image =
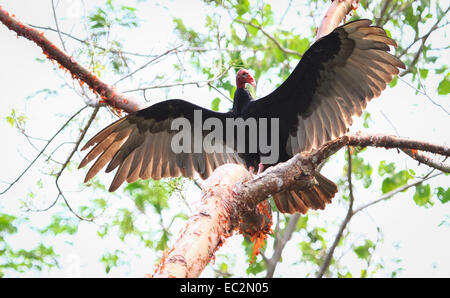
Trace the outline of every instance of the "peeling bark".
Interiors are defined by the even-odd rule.
[[[252,179],[252,176],[243,166],[234,164],[226,164],[215,170],[213,174],[203,183],[202,188],[203,192],[200,206],[194,212],[187,223],[173,247],[163,259],[160,266],[154,276],[157,277],[198,277],[213,257],[217,249],[223,244],[225,239],[231,236],[233,232],[239,225],[239,213],[241,212],[231,190],[234,184]]]
[[[318,29],[316,36],[316,40],[332,32],[340,23],[352,10],[356,10],[359,6],[360,0],[333,0],[321,23]]]

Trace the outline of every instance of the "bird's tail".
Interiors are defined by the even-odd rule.
[[[308,211],[309,208],[316,210],[317,209],[324,209],[327,203],[331,203],[332,199],[337,191],[337,187],[335,183],[325,177],[318,172],[313,173],[317,183],[317,184],[306,190],[298,191],[290,190],[284,191],[274,195],[274,201],[280,212],[287,213],[294,213],[298,212],[304,214]]]

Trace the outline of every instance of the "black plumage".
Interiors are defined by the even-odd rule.
[[[253,99],[245,87],[246,83],[255,84],[253,79],[244,69],[237,73],[237,86],[232,110],[226,113],[214,112],[180,99],[168,100],[130,114],[107,127],[87,142],[83,149],[96,145],[82,161],[79,167],[83,167],[88,163],[98,157],[86,176],[86,182],[107,165],[106,173],[118,168],[109,191],[115,191],[124,181],[131,182],[142,179],[184,176],[191,177],[197,173],[203,178],[207,178],[215,168],[226,163],[238,163],[257,168],[264,153],[259,151],[255,153],[248,153],[249,140],[246,136],[246,152],[238,153],[235,146],[226,142],[226,131],[223,134],[222,144],[230,149],[229,152],[174,153],[171,149],[171,141],[176,132],[171,129],[172,120],[182,116],[194,124],[194,111],[202,111],[203,122],[212,117],[219,119],[226,130],[226,118],[257,119],[279,119],[278,138],[279,158],[274,162],[263,165],[267,167],[285,161],[297,153],[314,150],[326,142],[343,135],[351,124],[353,115],[360,116],[368,101],[379,95],[386,86],[404,65],[399,59],[388,53],[389,45],[396,46],[396,42],[386,36],[386,32],[380,27],[372,26],[370,20],[357,20],[336,28],[332,33],[316,41],[305,53],[289,77],[270,94],[257,100]],[[278,209],[283,212],[306,212],[308,208],[323,209],[331,200],[337,190],[336,185],[318,173],[314,173],[318,184],[306,191],[289,190],[278,194],[274,197]],[[205,131],[199,136],[191,136],[203,139],[209,132]],[[270,124],[267,130],[267,136],[270,140]]]

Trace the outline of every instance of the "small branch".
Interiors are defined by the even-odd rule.
[[[450,173],[450,165],[445,163],[445,160],[443,161],[436,160],[429,157],[419,152],[407,149],[402,149],[403,152],[412,158],[422,163],[446,173]]]
[[[380,202],[385,201],[391,198],[395,195],[399,193],[417,185],[421,184],[426,181],[441,175],[444,173],[440,172],[442,173],[437,173],[433,175],[428,175],[413,182],[400,187],[389,192],[385,194],[379,198],[373,201],[361,206],[354,210],[353,214],[355,214],[362,211],[367,208]]]
[[[78,219],[88,221],[93,221],[94,218],[88,219],[81,216],[76,213],[71,207],[69,203],[63,193],[59,185],[59,179],[74,155],[77,151],[79,146],[81,142],[84,138],[89,128],[95,119],[96,116],[99,110],[99,106],[97,106],[92,113],[87,123],[83,129],[71,152],[64,163],[60,170],[57,174],[55,180],[55,184],[57,188],[59,193],[57,198],[55,201],[55,204],[60,195],[62,197],[66,205],[71,213],[75,215]]]
[[[59,26],[56,13],[56,9],[54,4],[54,0],[51,0],[53,15],[55,21],[56,29],[57,27],[57,32],[61,42],[63,48],[67,53],[67,50],[65,46],[65,44],[62,38],[61,32]]]
[[[282,253],[286,245],[289,241],[291,239],[292,235],[295,230],[297,223],[300,218],[301,214],[300,213],[296,213],[291,216],[283,234],[282,240],[277,236],[278,240],[275,247],[274,252],[271,258],[265,260],[267,267],[266,278],[272,278],[274,274],[276,268],[281,258]]]
[[[420,85],[423,90],[421,90],[415,87],[401,77],[398,77],[400,80],[408,86],[415,90],[416,92],[421,94],[425,96],[432,104],[438,107],[444,112],[448,115],[450,115],[450,112],[444,107],[431,98],[431,96],[429,96],[421,82],[420,83]],[[420,80],[420,76],[417,77],[419,77],[419,81]]]
[[[145,87],[137,88],[124,91],[123,92],[123,93],[127,93],[140,91],[144,91],[152,89],[168,88],[175,87],[191,85],[195,85],[200,88],[203,87],[210,85],[211,83],[220,78],[225,74],[228,72],[231,67],[231,66],[227,68],[222,72],[216,76],[208,80],[200,81],[195,81],[181,82],[162,85],[158,85]]]
[[[126,75],[120,79],[116,81],[113,85],[116,85],[121,81],[135,74],[139,71],[145,68],[152,63],[157,60],[171,53],[172,52],[176,51],[183,45],[181,45],[174,48],[168,50],[162,54],[150,60],[140,67]]]
[[[381,9],[380,15],[377,19],[376,17],[376,26],[382,26],[382,23],[383,17],[385,14],[387,8],[392,1],[393,0],[385,0]]]
[[[90,41],[87,39],[84,40],[73,35],[63,31],[59,31],[56,29],[50,27],[38,26],[40,25],[27,24],[31,27],[42,30],[56,32],[56,33],[60,32],[60,34],[85,45],[89,45]],[[156,57],[157,55],[144,54],[132,52],[113,49],[107,49],[98,45],[93,45],[93,47],[105,52],[109,52],[118,55],[125,55],[141,57]]]
[[[338,232],[335,237],[334,241],[327,254],[324,261],[321,266],[319,271],[317,277],[321,278],[325,273],[328,269],[335,250],[344,232],[344,231],[351,219],[354,214],[353,210],[354,198],[353,192],[352,175],[352,158],[350,148],[347,148],[348,166],[347,176],[349,191],[349,197],[350,201],[346,216],[341,224]]]
[[[59,135],[66,126],[79,114],[87,107],[85,106],[82,108],[70,117],[60,128],[47,142],[47,144],[43,147],[39,153],[30,163],[20,175],[12,182],[10,184],[6,189],[1,192],[0,191],[0,195],[2,195],[8,191],[12,186],[20,180],[23,176],[32,166],[44,152],[56,136]]]
[[[323,277],[329,266],[336,247],[342,237],[344,231],[347,226],[354,215],[371,206],[376,204],[387,200],[391,198],[395,195],[417,185],[421,184],[426,181],[443,174],[444,173],[439,173],[432,175],[426,175],[422,178],[393,190],[385,194],[378,199],[366,204],[361,206],[353,211],[354,200],[353,189],[351,179],[351,158],[350,153],[348,150],[349,165],[348,176],[349,192],[350,202],[348,210],[345,218],[341,224],[338,232],[335,237],[334,241],[327,254],[326,258],[322,264],[317,277]]]
[[[251,22],[248,22],[240,19],[236,19],[235,21],[242,24],[250,26],[259,30],[268,38],[284,53],[290,55],[295,55],[302,58],[302,54],[300,52],[286,48],[281,45],[276,38],[271,35],[266,31],[265,31],[261,25],[257,25]]]

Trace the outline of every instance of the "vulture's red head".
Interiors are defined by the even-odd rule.
[[[246,69],[240,69],[237,74],[236,77],[236,84],[237,88],[245,88],[245,84],[247,83],[253,86],[254,87],[256,87],[256,84],[254,79]]]

